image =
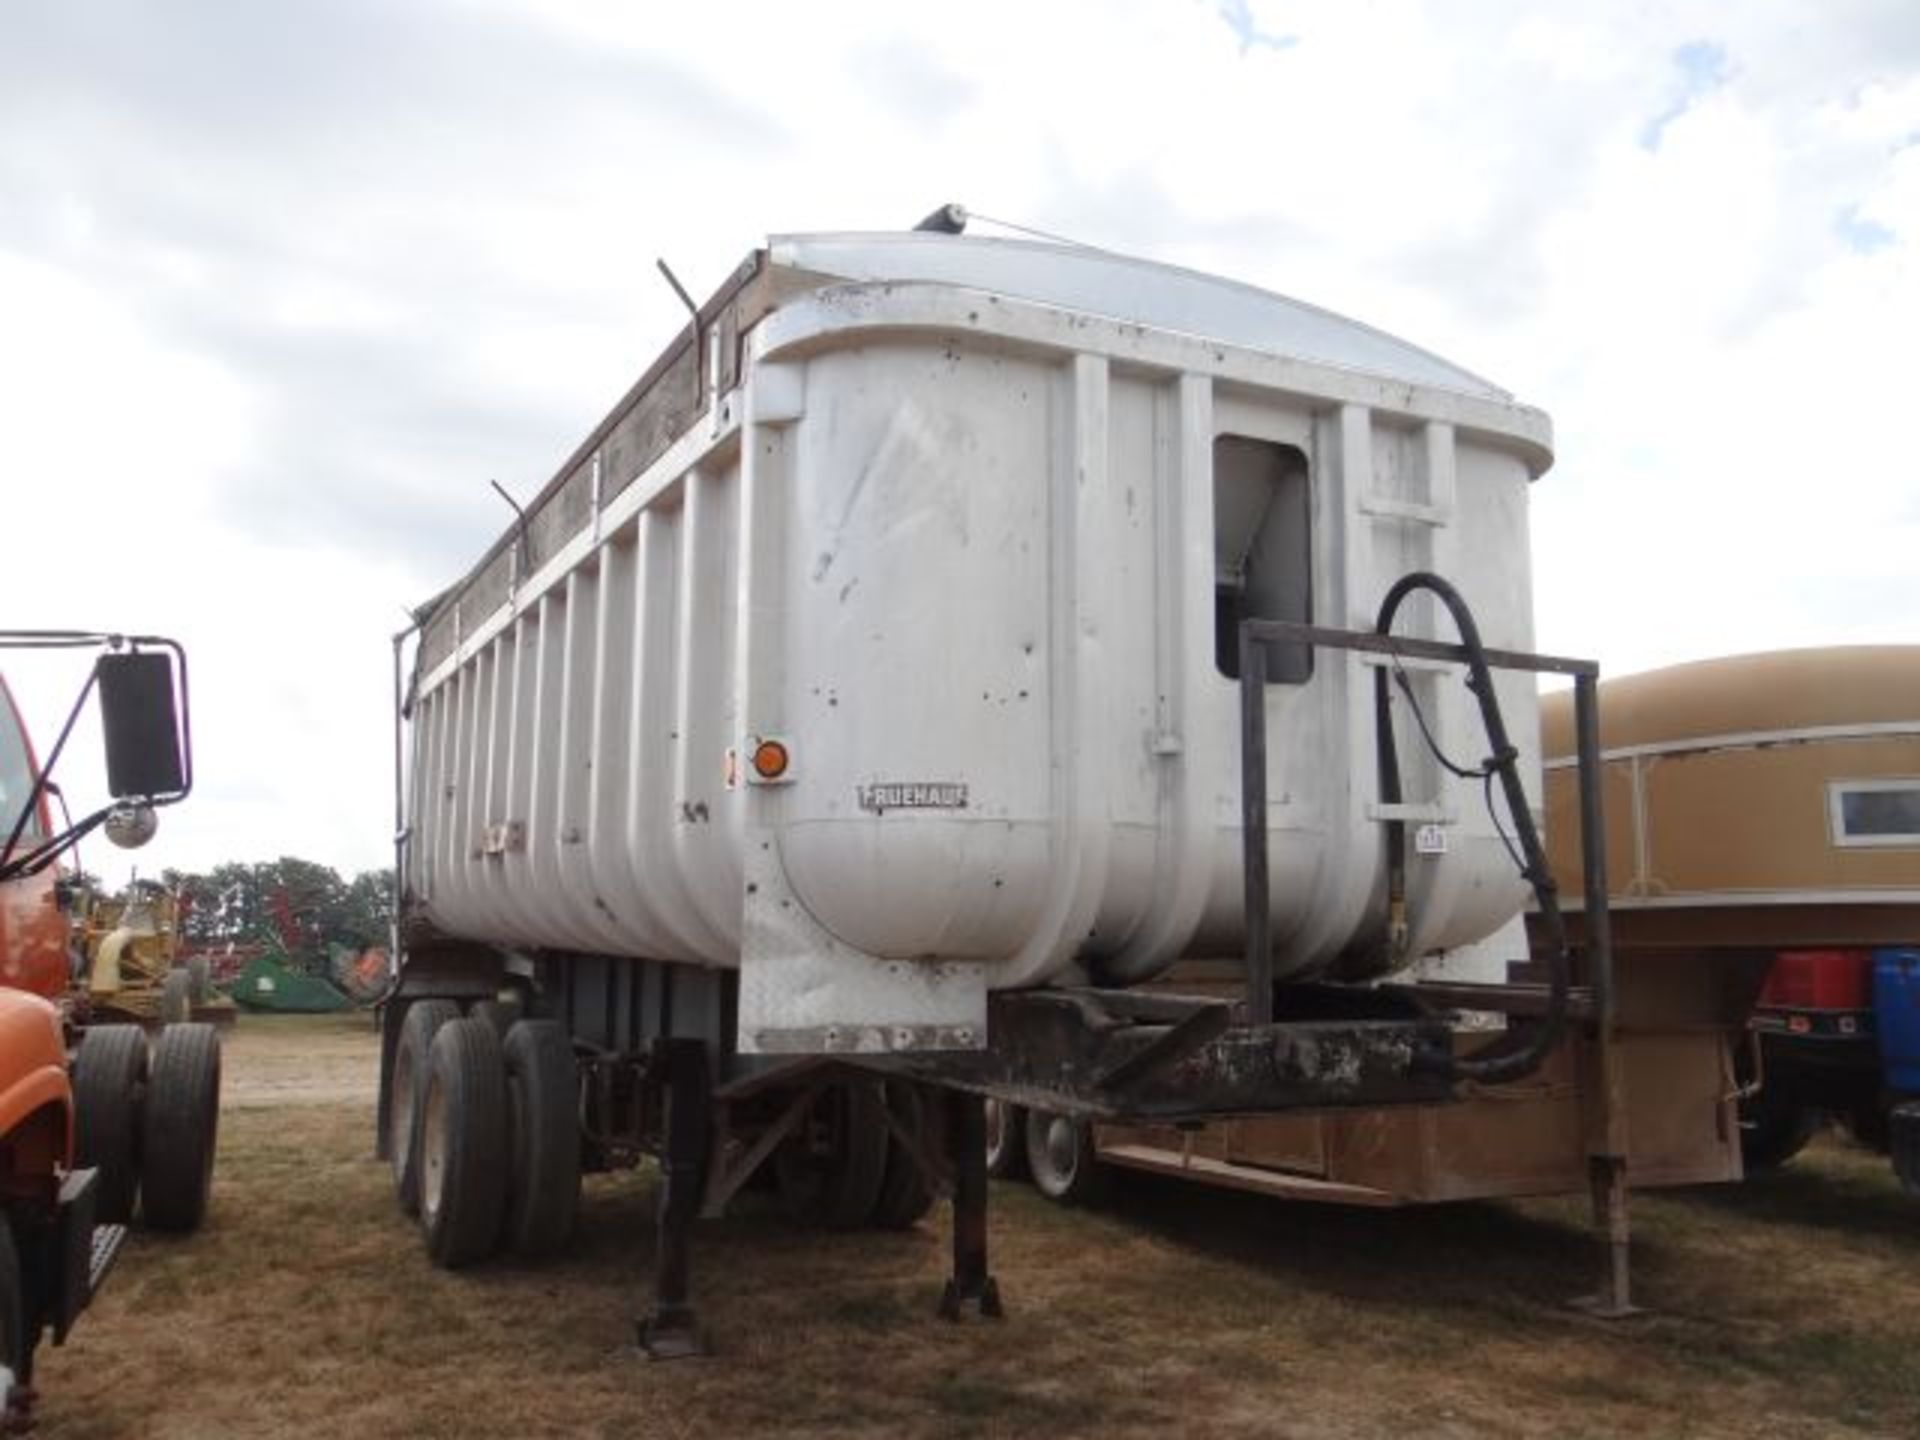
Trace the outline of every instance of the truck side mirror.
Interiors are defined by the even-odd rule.
[[[171,657],[159,651],[101,654],[96,663],[105,746],[109,793],[117,800],[176,796],[186,788]]]

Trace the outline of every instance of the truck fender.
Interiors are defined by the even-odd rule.
[[[56,1008],[41,998],[21,992],[0,992],[0,1137],[23,1138],[36,1135],[38,1126],[51,1127],[41,1157],[42,1145],[10,1146],[16,1173],[28,1159],[45,1166],[48,1177],[71,1164],[73,1098],[64,1044]]]

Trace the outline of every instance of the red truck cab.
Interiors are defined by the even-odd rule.
[[[191,786],[191,763],[180,722],[185,700],[185,653],[168,640],[70,632],[0,632],[0,647],[98,650],[72,714],[96,694],[106,738],[109,804],[75,823],[62,811],[62,828],[53,824],[51,781],[33,752],[12,693],[0,677],[0,1433],[23,1429],[30,1423],[32,1361],[44,1334],[60,1343],[93,1294],[125,1235],[124,1224],[97,1224],[101,1170],[76,1162],[76,1093],[72,1045],[79,1035],[64,1004],[73,980],[59,859],[80,837],[98,828],[119,844],[139,844],[152,834],[154,807],[183,799]],[[130,1026],[108,1044],[138,1061],[139,1077],[148,1075],[146,1038]],[[114,1108],[132,1115],[142,1092],[132,1083],[106,1097]],[[53,766],[72,727],[72,717],[45,762]]]

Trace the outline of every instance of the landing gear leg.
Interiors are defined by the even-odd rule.
[[[982,1317],[999,1318],[1004,1314],[996,1281],[988,1271],[986,1123],[984,1098],[976,1095],[950,1092],[945,1096],[948,1157],[953,1176],[953,1268],[938,1310],[943,1318],[956,1322],[971,1303]]]
[[[638,1324],[638,1344],[649,1358],[659,1360],[695,1357],[709,1353],[691,1301],[690,1272],[691,1231],[700,1207],[712,1122],[711,1081],[705,1044],[699,1040],[665,1039],[658,1042],[657,1059],[664,1067],[667,1087],[666,1147],[662,1165],[664,1186],[659,1204],[654,1306],[651,1313]]]
[[[1631,1235],[1626,1163],[1623,1157],[1598,1155],[1589,1157],[1590,1176],[1595,1228],[1606,1247],[1599,1292],[1575,1302],[1576,1307],[1588,1314],[1605,1319],[1622,1319],[1641,1313],[1632,1302],[1630,1277]]]

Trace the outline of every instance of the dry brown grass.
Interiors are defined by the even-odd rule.
[[[653,1183],[646,1175],[591,1180],[579,1245],[566,1262],[537,1269],[498,1264],[457,1276],[431,1270],[371,1151],[372,1034],[364,1019],[248,1020],[231,1037],[227,1112],[212,1216],[204,1233],[183,1243],[138,1235],[94,1313],[42,1369],[47,1437],[372,1435],[1221,1435],[1466,1437],[1914,1435],[1920,1426],[1920,1204],[1898,1195],[1878,1158],[1823,1144],[1786,1175],[1745,1188],[1639,1200],[1639,1282],[1650,1316],[1614,1325],[1580,1318],[1562,1304],[1593,1270],[1581,1208],[1569,1202],[1464,1206],[1403,1213],[1346,1212],[1137,1180],[1099,1214],[1060,1212],[1023,1187],[998,1187],[993,1241],[1010,1319],[948,1327],[931,1316],[945,1261],[943,1222],[900,1235],[824,1236],[798,1230],[764,1205],[702,1230],[696,1286],[721,1353],[707,1361],[651,1366],[635,1356],[630,1321],[647,1273]],[[296,1104],[308,1073],[323,1100]]]

